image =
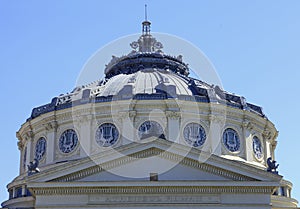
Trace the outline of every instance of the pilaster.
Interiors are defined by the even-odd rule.
[[[167,120],[168,124],[168,140],[173,141],[179,141],[180,133],[180,112],[176,111],[166,111]]]
[[[251,130],[253,130],[253,125],[249,120],[245,119],[243,122],[242,127],[243,132],[243,136],[245,140],[244,148],[245,156],[247,161],[252,161],[254,160],[253,155],[253,151],[252,146],[253,146]]]
[[[44,126],[46,130],[47,143],[46,156],[46,164],[51,163],[55,162],[54,161],[55,146],[57,135],[57,123],[56,121],[52,121],[44,124]]]
[[[210,152],[213,154],[220,156],[222,153],[221,145],[222,141],[222,132],[225,122],[225,117],[221,115],[210,115],[209,117],[210,123],[209,130],[207,138],[207,140],[210,144]]]
[[[91,151],[91,140],[95,139],[94,138],[94,135],[92,129],[92,123],[93,115],[79,115],[75,117],[74,124],[75,128],[78,132],[78,137],[81,149],[80,150],[80,157],[85,157],[90,155]]]
[[[25,139],[27,142],[27,146],[26,144],[27,150],[26,152],[25,171],[27,171],[27,166],[29,163],[29,162],[33,160],[34,156],[34,150],[33,146],[34,134],[32,130],[30,130],[25,133]]]
[[[122,138],[122,145],[130,143],[136,140],[135,137],[136,128],[134,126],[134,120],[136,115],[136,111],[132,110],[131,111],[121,112],[119,112],[119,116],[118,119],[119,121],[122,125],[121,130],[118,131],[122,132],[120,134]]]

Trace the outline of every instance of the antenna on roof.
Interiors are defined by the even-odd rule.
[[[145,35],[150,35],[150,28],[151,22],[147,20],[147,4],[145,4],[145,19],[142,23],[142,34]]]

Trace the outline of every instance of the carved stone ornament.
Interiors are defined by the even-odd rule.
[[[244,128],[246,128],[250,130],[253,130],[254,126],[252,122],[248,120],[244,120],[242,124]]]
[[[117,116],[117,118],[118,122],[122,123],[122,122],[130,120],[131,122],[136,115],[136,111],[127,111],[125,112],[119,112]]]
[[[19,151],[20,150],[22,150],[24,146],[25,145],[21,142],[23,141],[18,141],[17,143]]]
[[[53,121],[43,124],[44,128],[48,131],[55,129],[54,130],[58,127],[57,121]]]
[[[180,118],[181,117],[181,113],[177,111],[166,111],[166,116],[171,119],[176,120]]]
[[[92,121],[92,115],[79,115],[75,117],[74,118],[73,122],[76,127],[80,127],[82,125],[80,124],[87,123],[88,123]]]
[[[147,35],[143,35],[137,40],[139,41],[135,41],[130,44],[131,48],[135,51],[142,52],[161,52],[162,47],[163,49],[163,45],[162,43],[157,41],[152,35],[148,34]]]
[[[209,120],[213,123],[215,123],[224,124],[226,120],[226,117],[222,115],[209,115]]]
[[[33,131],[29,130],[31,131],[27,131],[25,134],[25,139],[28,140],[32,140],[34,138],[34,134]]]
[[[129,112],[129,117],[135,117],[137,113],[135,112],[137,111],[132,110],[130,111]]]
[[[272,134],[270,130],[269,129],[265,129],[263,132],[263,134],[262,134],[265,139],[267,140],[271,140],[272,138]]]
[[[134,111],[128,111],[124,112],[119,112],[117,116],[118,121],[121,122],[127,119],[131,119],[130,118],[135,116],[136,114],[136,112]]]

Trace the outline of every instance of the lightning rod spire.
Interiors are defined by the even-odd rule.
[[[145,35],[150,35],[150,28],[151,22],[147,20],[147,4],[145,4],[145,19],[142,23],[142,34]]]
[[[145,4],[145,21],[147,21],[147,4]]]

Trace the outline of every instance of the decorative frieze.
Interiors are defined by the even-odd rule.
[[[123,187],[125,186],[103,187],[96,186],[86,187],[74,187],[70,186],[58,187],[31,187],[31,188],[35,195],[74,195],[91,194],[90,198],[91,198],[95,201],[103,201],[104,199],[99,198],[99,199],[94,196],[96,193],[98,197],[108,197],[105,195],[111,194],[147,194],[148,197],[150,193],[151,194],[163,194],[159,196],[163,196],[166,195],[168,200],[168,194],[172,194],[173,197],[175,193],[176,194],[203,194],[203,199],[209,200],[209,194],[232,193],[256,193],[272,194],[275,186],[131,186]],[[211,195],[211,201],[217,201],[219,196],[217,195]],[[119,198],[120,202],[122,200],[118,197],[110,196],[112,198]],[[126,200],[126,195],[125,195],[123,200]],[[193,199],[199,201],[202,199]],[[181,200],[187,200],[186,198]],[[197,196],[200,198],[202,196]],[[188,198],[187,196],[184,197]],[[179,201],[179,199],[176,200]]]

